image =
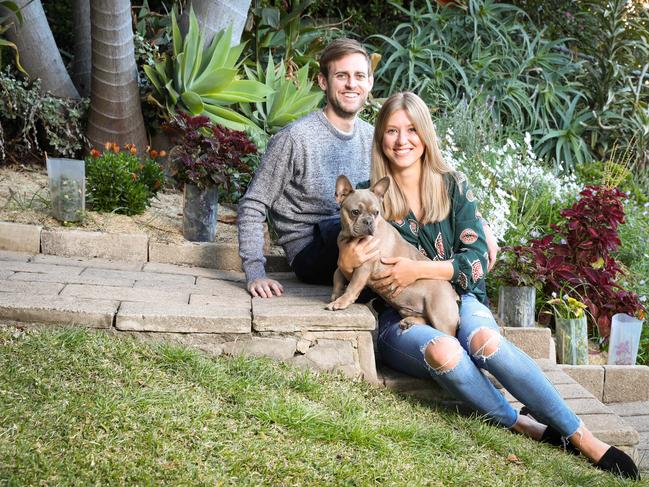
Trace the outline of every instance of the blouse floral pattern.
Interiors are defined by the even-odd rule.
[[[487,266],[487,246],[482,226],[476,215],[477,201],[464,174],[456,172],[456,177],[448,175],[446,179],[451,201],[451,209],[447,218],[442,221],[421,225],[411,211],[405,219],[391,222],[405,240],[412,244],[432,260],[451,260],[454,272],[451,282],[458,294],[474,293],[479,301],[486,301],[485,287],[477,285],[484,279]]]

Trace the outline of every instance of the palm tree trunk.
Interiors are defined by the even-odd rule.
[[[86,97],[90,96],[91,74],[91,41],[90,18],[90,7],[89,0],[75,0],[73,6],[74,26],[75,30],[74,35],[74,57],[72,67],[72,79],[81,96]]]
[[[205,44],[208,45],[216,33],[230,26],[233,28],[232,41],[233,46],[239,44],[247,18],[251,0],[191,0],[191,4],[197,17],[200,26],[205,32]],[[183,14],[180,25],[183,33],[187,33],[188,25],[189,5]]]
[[[37,78],[41,80],[41,87],[43,91],[47,91],[56,96],[76,99],[80,97],[66,69],[48,23],[40,0],[14,0],[20,9],[24,20],[21,26],[14,16],[13,26],[7,31],[8,38],[17,45],[20,56],[20,60],[22,65],[31,78]]]
[[[141,154],[147,144],[147,139],[143,119],[137,81],[137,71],[135,62],[130,0],[90,0],[91,17],[92,59],[91,102],[87,136],[93,146],[98,147],[109,141],[122,145],[129,143],[135,144]]]

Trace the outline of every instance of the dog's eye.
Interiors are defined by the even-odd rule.
[[[374,212],[374,216],[378,216],[379,212],[380,211],[376,210]]]
[[[355,209],[351,210],[352,217],[353,216],[359,216],[361,212],[358,209]]]

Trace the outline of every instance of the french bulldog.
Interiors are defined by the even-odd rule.
[[[415,324],[429,324],[449,335],[454,336],[459,322],[458,296],[449,281],[432,279],[419,279],[407,287],[396,297],[376,288],[376,276],[388,267],[381,263],[381,258],[402,257],[420,261],[429,260],[413,246],[404,240],[396,229],[381,216],[382,198],[390,183],[389,177],[382,178],[369,189],[354,190],[347,176],[341,175],[336,180],[336,200],[340,206],[341,231],[338,237],[338,245],[370,235],[380,238],[380,256],[367,262],[355,269],[346,288],[346,279],[341,270],[337,269],[334,275],[334,284],[331,300],[325,309],[334,310],[344,309],[355,302],[363,288],[368,285],[403,316],[399,327],[406,329]]]

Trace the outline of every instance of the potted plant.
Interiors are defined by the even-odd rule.
[[[490,275],[492,279],[499,283],[498,298],[498,316],[506,326],[519,327],[533,327],[535,323],[536,286],[541,285],[543,278],[537,272],[534,257],[527,247],[519,246],[509,246],[503,248],[498,261]]]
[[[555,324],[557,355],[559,363],[574,365],[588,365],[588,348],[587,317],[585,311],[588,306],[581,301],[563,292],[558,295],[553,291],[552,298],[547,303],[553,310]]]
[[[243,158],[258,151],[243,132],[233,131],[215,124],[206,116],[191,116],[181,112],[176,115],[163,127],[175,145],[169,152],[170,173],[178,182],[184,184],[183,213],[183,235],[187,240],[201,242],[211,242],[215,240],[219,193],[231,193],[240,183],[240,178],[234,175],[250,174],[251,170]]]

